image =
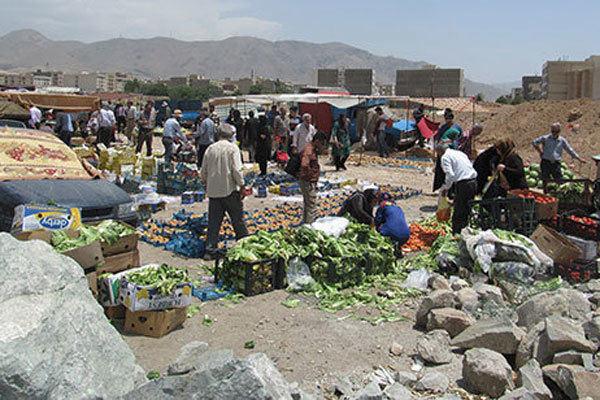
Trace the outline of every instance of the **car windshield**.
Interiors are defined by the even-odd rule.
[[[85,170],[76,154],[58,138],[47,132],[25,129],[19,129],[0,127],[0,181],[32,179],[92,179],[89,173]]]

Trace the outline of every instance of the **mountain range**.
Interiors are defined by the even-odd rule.
[[[319,68],[336,68],[342,66],[357,68],[373,68],[376,72],[376,81],[383,83],[395,82],[395,70],[419,68],[429,63],[422,61],[413,61],[389,56],[384,57],[341,43],[328,43],[320,44],[298,41],[271,41],[250,37],[233,37],[218,41],[184,41],[161,37],[146,39],[130,39],[118,38],[90,43],[75,41],[55,41],[34,30],[27,29],[12,32],[0,37],[0,69],[39,68],[70,72],[87,71],[126,72],[146,78],[162,78],[192,74],[197,74],[216,79],[247,77],[252,73],[256,76],[280,79],[297,83],[312,83],[312,70]],[[482,93],[487,100],[492,100],[507,92],[503,88],[464,79],[467,95]]]

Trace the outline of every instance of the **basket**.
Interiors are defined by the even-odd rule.
[[[469,226],[481,229],[502,229],[517,232],[528,236],[534,231],[538,224],[535,212],[535,200],[532,198],[526,198],[516,197],[514,198],[498,198],[475,201],[470,202],[471,213],[469,219]]]
[[[572,283],[583,283],[595,278],[599,274],[596,260],[588,262],[576,262],[568,266],[564,265],[556,265],[555,268],[556,273],[564,279]]]
[[[600,220],[589,216],[583,212],[579,211],[571,211],[573,212],[566,213],[562,215],[562,231],[568,235],[577,237],[586,240],[596,241],[596,242],[600,241]],[[586,218],[588,222],[580,220],[582,218]]]
[[[217,263],[215,265],[215,282],[218,278],[222,279],[225,285],[233,289],[237,292],[242,293],[247,296],[251,296],[272,291],[276,289],[282,289],[284,286],[284,263],[282,259],[278,258],[263,260],[252,262],[238,261],[230,262],[224,261],[220,269]]]

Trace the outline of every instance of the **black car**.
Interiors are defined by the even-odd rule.
[[[24,122],[16,120],[10,119],[0,119],[0,128],[6,127],[13,128],[27,128],[26,124]]]
[[[111,219],[121,220],[133,226],[137,226],[137,214],[133,208],[132,198],[124,191],[114,184],[103,179],[8,179],[4,177],[0,184],[0,231],[10,231],[13,220],[15,207],[22,204],[45,204],[56,205],[61,207],[80,208],[83,223]],[[47,141],[52,137],[58,144],[59,139],[48,133],[37,131],[14,129],[14,134],[34,132]],[[60,150],[70,157],[78,158],[72,150],[60,142]],[[37,141],[28,134],[27,141]],[[4,167],[0,161],[0,171]],[[86,170],[81,165],[82,171]]]

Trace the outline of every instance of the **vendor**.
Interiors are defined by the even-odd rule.
[[[373,187],[367,189],[362,192],[358,191],[349,196],[344,202],[338,216],[344,216],[345,214],[349,214],[360,223],[366,224],[374,226],[373,213],[373,208],[377,203],[378,189]]]
[[[551,125],[551,134],[545,135],[533,140],[532,144],[541,157],[541,175],[544,182],[549,181],[551,178],[557,181],[562,181],[562,173],[561,169],[562,153],[565,149],[573,158],[585,163],[586,161],[578,155],[568,142],[566,138],[560,136],[561,124],[557,122]]]
[[[398,254],[401,254],[400,248],[409,240],[411,232],[407,224],[403,210],[399,206],[395,205],[390,194],[388,193],[382,193],[379,197],[379,205],[374,222],[377,230],[381,235],[389,237],[393,243],[398,247]]]
[[[506,196],[508,190],[521,189],[526,189],[528,188],[523,165],[523,161],[516,151],[516,147],[514,141],[510,138],[506,138],[501,140],[496,141],[495,144],[483,152],[478,156],[473,164],[477,174],[478,193],[482,193],[490,178],[495,180],[488,187],[484,194],[484,198],[502,197]]]

